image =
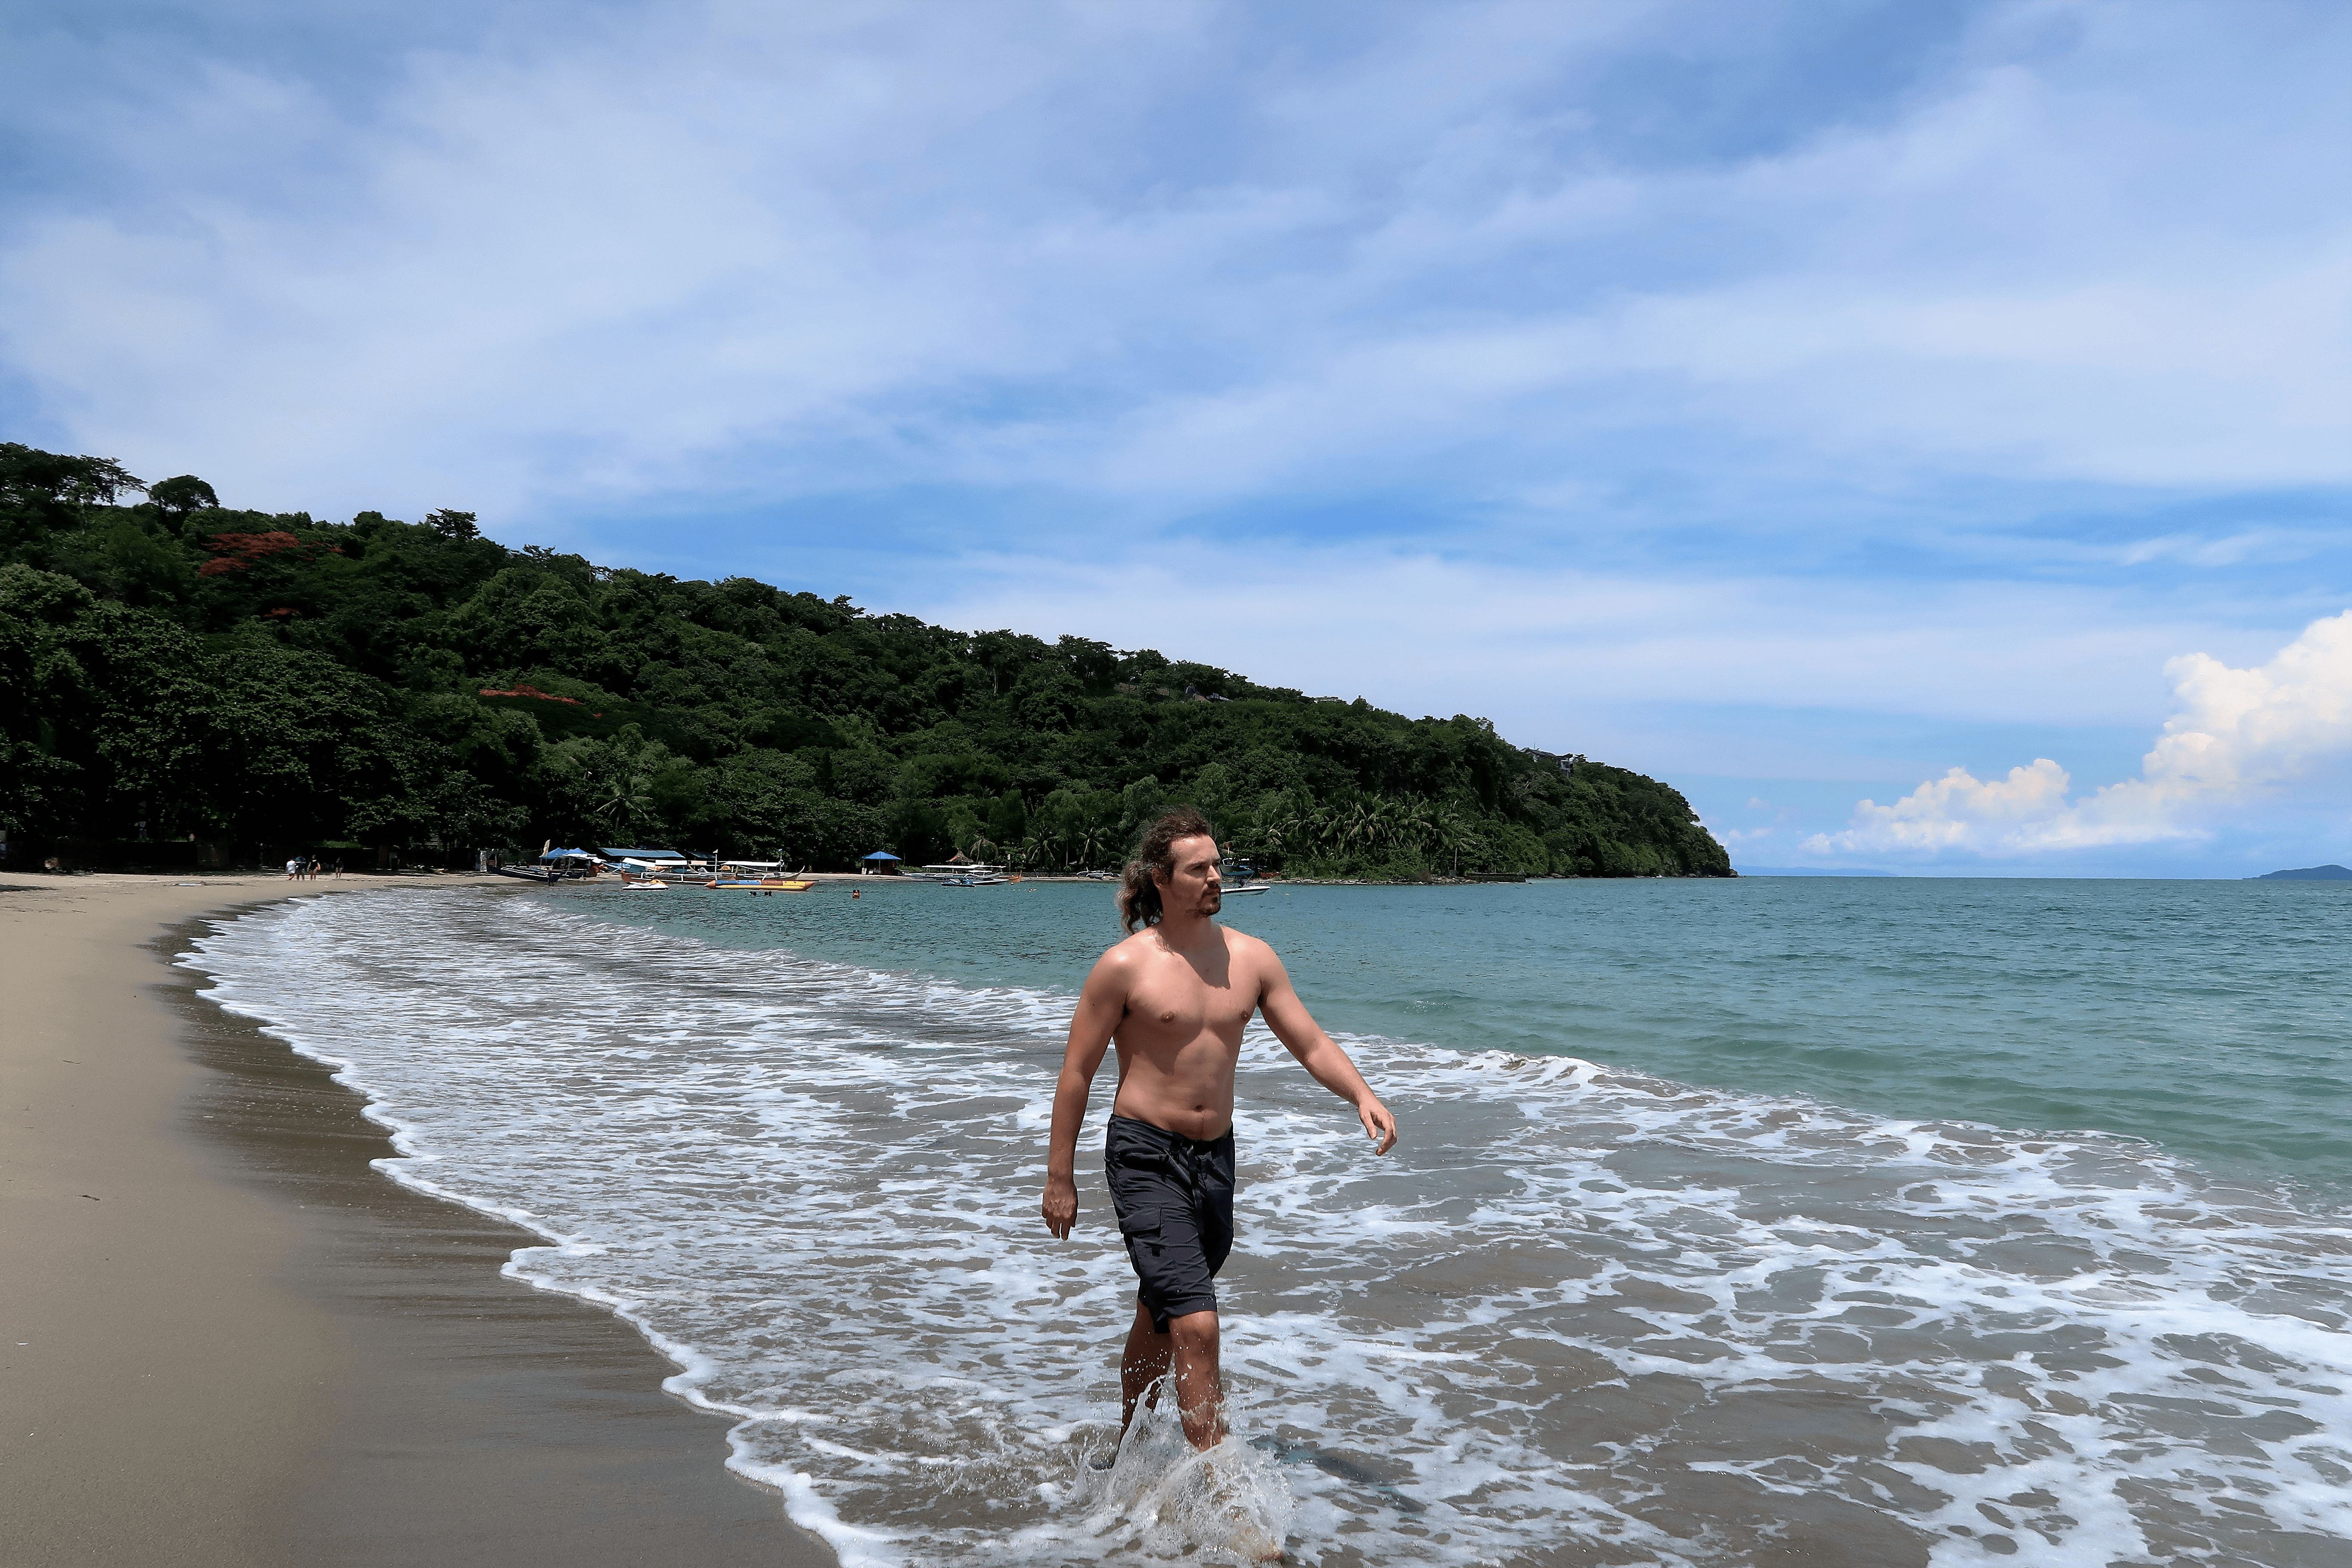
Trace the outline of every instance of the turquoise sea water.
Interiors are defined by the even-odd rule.
[[[1572,1056],[1706,1087],[1802,1097],[1883,1116],[1967,1120],[2027,1131],[2094,1130],[2142,1139],[2224,1171],[2265,1173],[2331,1189],[2352,1184],[2352,885],[2249,882],[1755,879],[1734,880],[1584,880],[1454,887],[1300,887],[1230,900],[1223,919],[1276,946],[1302,995],[1328,1029],[1467,1049]],[[688,933],[726,946],[765,947],[971,984],[1076,990],[1097,954],[1119,934],[1108,886],[1027,882],[970,890],[876,879],[854,900],[841,886],[765,899],[675,889],[667,895],[578,889],[601,916]]]
[[[1113,1074],[1099,1074],[1078,1166],[1078,1227],[1057,1240],[1038,1218],[1049,1104],[1074,990],[1117,929],[1107,886],[1026,883],[969,890],[881,880],[765,898],[684,888],[425,889],[289,900],[221,923],[186,956],[226,1005],[338,1068],[396,1136],[386,1174],[536,1230],[509,1272],[612,1307],[678,1363],[671,1391],[731,1417],[730,1458],[856,1568],[1233,1563],[1233,1489],[1302,1568],[1541,1568],[1604,1563],[1676,1568],[2352,1568],[2352,1211],[2347,1209],[2346,889],[2324,885],[1759,879],[1288,889],[1231,901],[1228,918],[1284,952],[1304,995],[1401,1116],[1404,1142],[1374,1158],[1349,1114],[1253,1025],[1238,1064],[1237,1247],[1218,1282],[1231,1445],[1202,1461],[1155,1415],[1119,1441],[1117,1356],[1134,1291],[1096,1161]]]

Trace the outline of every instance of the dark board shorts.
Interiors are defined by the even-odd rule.
[[[1141,1121],[1113,1114],[1107,1131],[1105,1172],[1124,1242],[1139,1281],[1138,1299],[1151,1315],[1155,1331],[1167,1333],[1171,1318],[1216,1308],[1213,1279],[1231,1252],[1234,1237],[1234,1138],[1231,1131],[1213,1142],[1187,1139]]]

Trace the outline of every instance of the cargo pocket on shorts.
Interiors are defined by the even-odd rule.
[[[1151,1247],[1156,1256],[1160,1244],[1160,1211],[1156,1207],[1140,1208],[1119,1218],[1119,1228],[1123,1237],[1131,1243]]]

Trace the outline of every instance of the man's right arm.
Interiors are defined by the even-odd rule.
[[[1077,1209],[1075,1179],[1076,1141],[1087,1106],[1092,1081],[1125,1010],[1125,965],[1106,953],[1088,976],[1073,1016],[1063,1067],[1055,1089],[1049,1139],[1048,1165],[1042,1211],[1049,1231],[1059,1239],[1069,1237]]]

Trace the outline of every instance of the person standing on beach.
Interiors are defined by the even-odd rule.
[[[1178,808],[1148,826],[1117,899],[1127,938],[1102,955],[1082,987],[1054,1101],[1042,1215],[1052,1235],[1066,1239],[1076,1224],[1076,1145],[1094,1077],[1108,1047],[1118,1046],[1118,1081],[1106,1139],[1106,1176],[1139,1289],[1122,1361],[1122,1434],[1132,1423],[1139,1399],[1172,1369],[1183,1432],[1195,1449],[1210,1449],[1226,1438],[1219,1372],[1219,1322],[1213,1280],[1234,1245],[1235,1069],[1244,1026],[1256,1012],[1315,1080],[1351,1104],[1381,1155],[1397,1143],[1396,1123],[1347,1055],[1309,1016],[1276,953],[1265,942],[1214,923],[1222,903],[1220,853],[1208,823],[1195,809]]]

